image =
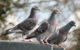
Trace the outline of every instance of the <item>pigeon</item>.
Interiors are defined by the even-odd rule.
[[[42,40],[40,40],[44,38],[43,37],[46,33],[47,31],[51,31],[49,29],[50,25],[54,25],[55,14],[57,14],[57,10],[53,10],[53,12],[51,14],[50,18],[48,20],[44,20],[40,26],[39,25],[38,30],[37,28],[34,32],[29,35],[27,35],[27,37],[25,39],[37,38],[37,39],[41,44]]]
[[[74,26],[75,26],[75,22],[74,21],[70,21],[69,23],[59,29],[55,29],[53,33],[51,34],[52,35],[47,38],[47,42],[50,44],[54,44],[58,45],[63,42],[67,39],[67,34],[68,34],[70,29]],[[45,41],[44,40],[44,42],[45,42]]]
[[[25,20],[14,27],[10,29],[9,29],[5,32],[8,32],[5,34],[11,34],[11,32],[13,33],[17,33],[15,32],[19,33],[17,32],[22,33],[22,35],[28,34],[30,30],[32,30],[35,26],[37,23],[36,15],[37,11],[41,11],[40,10],[37,6],[33,6],[35,7],[32,7],[30,15],[29,15],[28,19]]]
[[[28,34],[26,39],[30,39],[36,37],[45,32],[48,28],[48,23],[47,22],[43,22],[39,27],[39,28],[34,31],[34,32],[29,35]]]

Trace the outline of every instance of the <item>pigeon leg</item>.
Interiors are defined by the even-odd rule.
[[[21,40],[27,42],[33,42],[29,39],[24,39],[26,40]]]
[[[42,42],[41,40],[41,44],[48,45],[52,45],[47,42],[48,41],[43,40]]]

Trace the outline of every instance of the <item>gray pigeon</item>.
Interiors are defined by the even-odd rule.
[[[48,28],[48,23],[47,22],[43,22],[39,27],[39,28],[34,31],[34,32],[29,35],[28,34],[26,39],[30,39],[38,36],[44,33]]]
[[[74,26],[75,26],[75,22],[74,21],[70,21],[69,23],[58,30],[55,30],[54,33],[53,32],[49,38],[48,36],[47,42],[50,44],[57,44],[58,45],[63,42],[67,39],[67,35],[70,29]],[[46,42],[45,40],[44,42]]]
[[[24,36],[24,34],[28,34],[28,32],[34,28],[37,22],[36,15],[37,11],[41,10],[36,6],[32,7],[30,15],[28,18],[28,19],[25,20],[14,27],[6,31],[8,32],[5,34],[11,34],[12,31],[12,33],[21,32]]]
[[[32,33],[26,37],[26,39],[37,38],[38,41],[41,42],[43,41],[41,39],[45,38],[43,37],[47,32],[47,31],[51,32],[50,31],[49,29],[50,25],[54,25],[55,19],[55,15],[57,12],[57,10],[53,10],[53,12],[52,12],[50,17],[48,21],[43,21],[43,22],[38,29],[37,29]]]

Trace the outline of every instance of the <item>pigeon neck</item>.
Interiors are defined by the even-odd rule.
[[[35,10],[33,9],[32,8],[31,13],[29,17],[30,18],[34,18],[35,16]]]
[[[38,19],[36,15],[34,17],[34,21],[35,19],[37,23]]]
[[[55,20],[55,14],[52,14],[48,21],[50,24],[54,24]]]
[[[55,24],[55,21],[53,20],[49,22],[51,24]]]
[[[62,32],[67,32],[71,29],[72,25],[68,24],[59,30]]]
[[[68,31],[71,29],[72,25],[68,24],[65,26],[65,30]]]

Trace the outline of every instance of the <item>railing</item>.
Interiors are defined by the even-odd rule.
[[[16,42],[4,41],[0,41],[0,50],[65,50],[63,48],[59,48],[48,45],[37,44],[24,42]]]

